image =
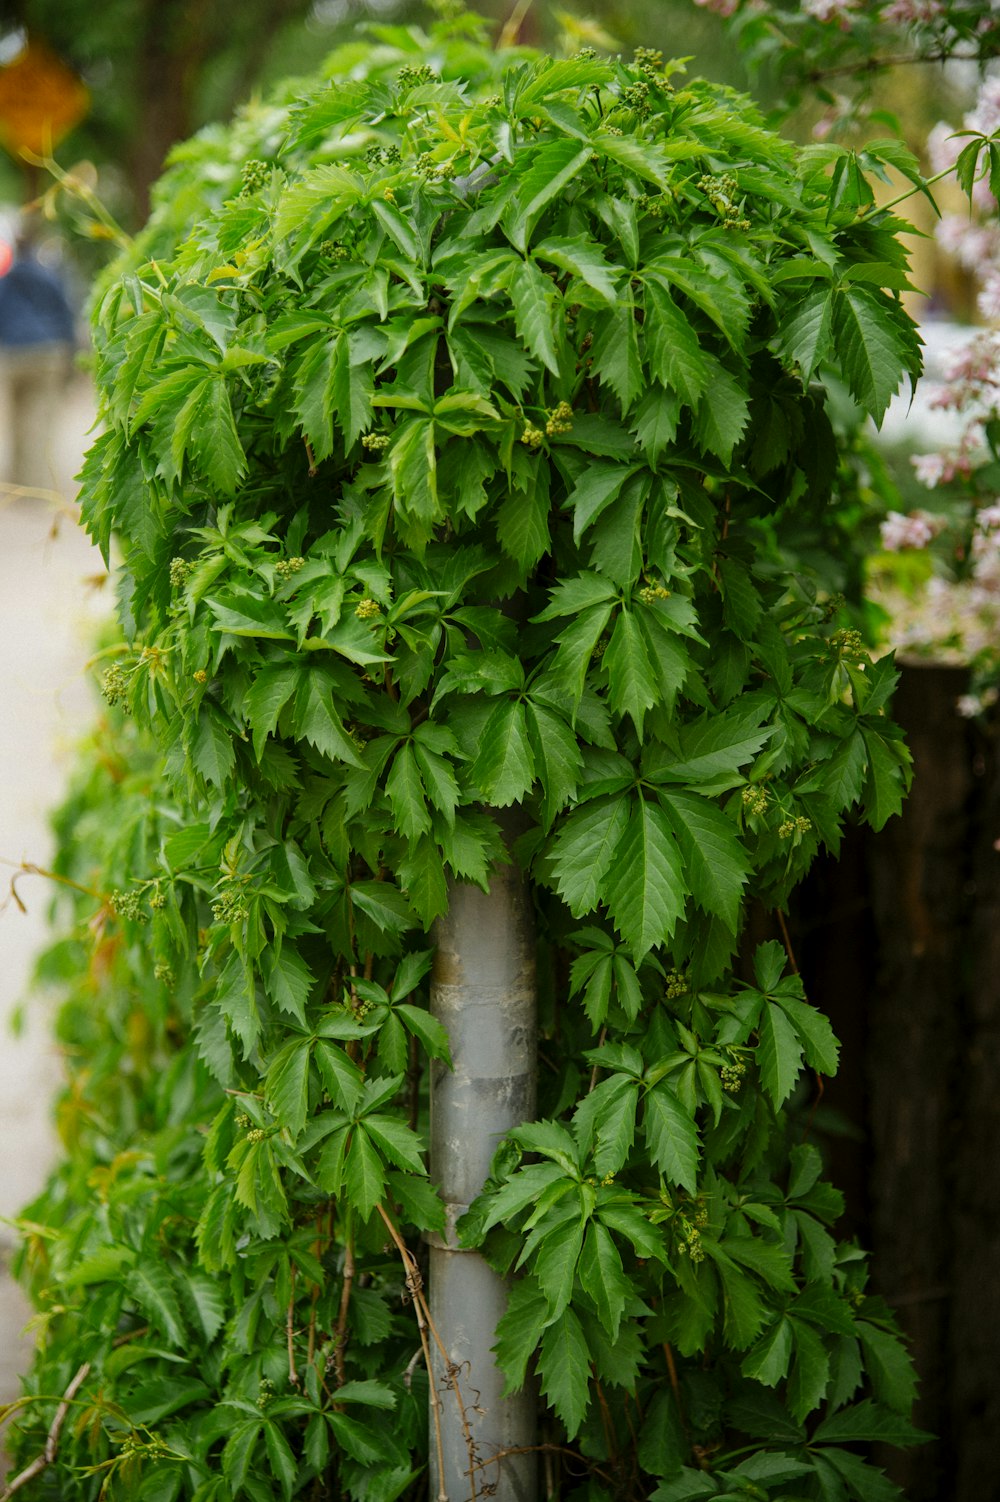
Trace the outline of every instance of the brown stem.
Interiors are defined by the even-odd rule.
[[[799,969],[792,946],[783,909],[776,909],[779,926],[781,931],[783,944],[793,973],[799,975]]]
[[[690,1433],[681,1397],[679,1378],[671,1345],[667,1342],[663,1342],[662,1347],[665,1357],[672,1391],[682,1426],[690,1443]]]
[[[478,1495],[475,1482],[476,1456],[475,1447],[458,1379],[458,1370],[451,1361],[429,1312],[429,1308],[423,1293],[423,1279],[415,1259],[383,1206],[379,1205],[378,1210],[400,1255],[406,1272],[406,1287],[412,1298],[428,1373],[439,1468],[439,1493],[436,1502],[448,1502],[447,1494],[444,1490],[444,1462],[441,1429],[441,1402],[434,1382],[428,1338],[428,1332],[440,1354],[449,1383],[455,1395],[470,1463],[470,1502],[474,1502]]]
[[[296,1268],[293,1262],[290,1271],[290,1295],[286,1315],[286,1334],[289,1374],[289,1382],[294,1387],[299,1387],[300,1379],[296,1368],[294,1352],[294,1319]]]
[[[599,1066],[595,1063],[592,1069],[588,1089],[588,1094],[593,1092],[596,1086],[599,1070]],[[604,1044],[607,1034],[607,1025],[603,1026],[599,1035],[597,1047],[601,1048]]]
[[[510,1456],[539,1453],[546,1457],[553,1455],[565,1455],[581,1462],[588,1471],[610,1484],[614,1484],[614,1479],[611,1474],[601,1468],[583,1454],[568,1447],[552,1443],[542,1443],[534,1446],[512,1447],[500,1450],[488,1458],[474,1463],[470,1469],[474,1471],[480,1471]]]
[[[55,1461],[62,1427],[76,1393],[91,1371],[91,1362],[86,1362],[78,1370],[66,1389],[58,1406],[48,1433],[43,1452],[9,1483],[0,1497],[0,1502],[5,1502],[31,1480]]]
[[[411,1034],[408,1045],[407,1087],[408,1091],[408,1121],[411,1130],[417,1131],[419,1112],[419,1092],[422,1073],[419,1046],[415,1035]]]
[[[314,478],[317,472],[317,467],[313,451],[309,440],[305,438],[304,443],[308,462],[308,466],[307,474],[310,479]]]
[[[344,1258],[343,1280],[337,1324],[335,1333],[334,1356],[338,1388],[346,1382],[345,1353],[348,1336],[347,1323],[351,1294],[356,1269],[352,1228],[348,1219]]]

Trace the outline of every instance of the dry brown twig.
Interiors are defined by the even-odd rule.
[[[0,1497],[0,1502],[6,1502],[20,1489],[55,1461],[61,1432],[66,1416],[78,1390],[90,1373],[91,1363],[86,1361],[78,1370],[66,1389],[58,1406],[48,1433],[43,1452],[12,1480],[8,1483]]]

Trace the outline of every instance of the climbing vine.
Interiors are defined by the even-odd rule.
[[[420,1233],[442,1228],[442,1208],[424,1168],[427,1060],[448,1060],[449,1039],[425,1005],[432,932],[453,880],[487,887],[496,864],[515,859],[530,878],[540,935],[540,1112],[505,1141],[461,1232],[517,1280],[496,1349],[513,1388],[537,1375],[551,1496],[889,1499],[896,1491],[865,1457],[869,1441],[909,1442],[913,1375],[886,1305],[867,1291],[864,1254],[835,1234],[841,1203],[808,1132],[808,1096],[837,1066],[838,1044],[778,939],[740,950],[748,903],[779,913],[822,845],[834,850],[852,810],[878,828],[899,809],[910,769],[887,707],[896,677],[782,541],[785,524],[821,523],[842,482],[824,382],[836,379],[876,419],[920,362],[896,213],[878,208],[866,173],[920,175],[898,143],[796,150],[763,127],[749,102],[641,51],[632,62],[491,53],[468,16],[420,32],[377,28],[373,47],[336,54],[323,77],[179,148],[146,231],[107,276],[93,315],[104,428],[85,461],[83,519],[106,553],[117,546],[123,637],[103,651],[106,714],[93,759],[63,812],[60,875],[71,882],[78,928],[46,961],[72,987],[62,1026],[74,1069],[60,1112],[67,1159],[20,1225],[42,1341],[13,1430],[25,1496],[207,1502],[334,1496],[389,1502],[426,1488],[428,1329],[421,1290]],[[494,812],[517,805],[526,831],[508,850]]]

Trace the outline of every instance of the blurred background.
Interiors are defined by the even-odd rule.
[[[1000,786],[993,711],[1000,646],[997,580],[972,557],[966,501],[970,467],[941,461],[928,491],[928,456],[962,446],[963,415],[939,395],[1000,310],[984,303],[997,239],[970,250],[960,224],[972,225],[956,187],[943,182],[937,202],[960,230],[936,235],[934,208],[922,200],[906,204],[918,230],[911,242],[932,380],[926,394],[897,400],[862,476],[852,538],[857,607],[870,633],[901,650],[903,677],[895,711],[909,731],[918,771],[907,811],[879,836],[850,832],[840,862],[820,861],[788,923],[811,999],[829,1011],[845,1046],[842,1068],[814,1114],[837,1182],[849,1196],[844,1230],[874,1250],[874,1276],[911,1338],[923,1386],[917,1421],[939,1437],[921,1453],[886,1461],[913,1500],[993,1495],[993,1435],[1000,1425],[993,1352],[1000,1338],[1000,1178],[994,1166],[1000,1129]],[[0,1213],[9,1216],[39,1187],[58,1145],[49,1116],[59,1069],[44,997],[31,983],[32,955],[45,940],[46,880],[17,870],[20,862],[44,868],[52,846],[45,813],[60,797],[75,740],[91,720],[87,664],[96,623],[111,607],[104,563],[75,525],[73,483],[95,414],[87,373],[87,290],[122,238],[140,228],[171,147],[263,97],[276,81],[313,72],[325,53],[365,28],[426,23],[427,5],[387,0],[6,0],[0,27],[0,859],[16,881],[0,917]],[[977,98],[978,67],[956,60],[881,70],[860,117],[834,79],[791,100],[780,67],[752,72],[719,5],[687,0],[492,0],[482,5],[500,42],[522,41],[569,54],[582,46],[630,54],[639,45],[691,60],[690,70],[752,93],[801,142],[900,135],[930,172],[941,158],[942,120],[956,126]],[[0,1401],[15,1395],[19,1333],[28,1315],[15,1287],[0,1275]],[[976,508],[1000,488],[1000,467],[991,451],[976,456]],[[18,275],[33,279],[36,321],[26,332],[15,294]],[[996,220],[996,202],[982,201],[982,224]]]

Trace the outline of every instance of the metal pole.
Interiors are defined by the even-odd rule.
[[[431,982],[431,1010],[449,1031],[454,1071],[435,1061],[431,1073],[430,1170],[446,1204],[445,1236],[430,1236],[430,1313],[456,1374],[476,1462],[486,1462],[495,1453],[534,1445],[536,1400],[530,1389],[503,1399],[504,1379],[491,1354],[497,1322],[505,1310],[509,1283],[495,1274],[476,1251],[460,1249],[453,1227],[484,1183],[495,1148],[507,1130],[534,1117],[536,1053],[534,932],[530,905],[520,872],[510,864],[493,875],[489,895],[470,885],[452,884],[448,914],[435,925],[436,957]],[[472,1474],[469,1439],[443,1359],[433,1344],[432,1381],[441,1400],[442,1457],[439,1461],[431,1413],[430,1460],[432,1502],[464,1502],[496,1484],[496,1502],[533,1502],[537,1494],[537,1455],[511,1455]]]

